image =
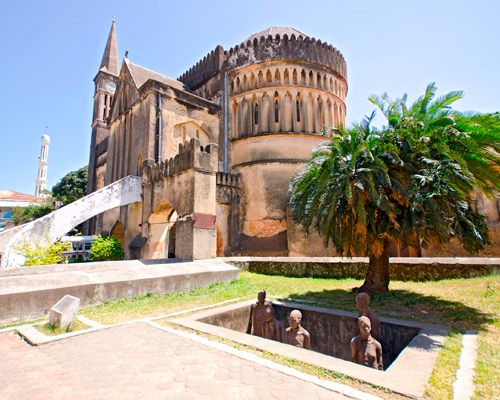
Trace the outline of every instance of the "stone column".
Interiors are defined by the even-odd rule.
[[[268,113],[269,119],[269,132],[275,132],[275,122],[274,113],[274,95],[270,95],[269,98],[269,115]]]
[[[292,131],[294,132],[298,132],[297,113],[297,100],[298,102],[297,94],[294,94],[292,97]]]
[[[263,113],[264,111],[263,106],[262,97],[263,96],[259,95],[258,100],[258,108],[259,112],[258,119],[257,133],[262,133],[263,131],[263,119],[264,115]]]
[[[311,106],[310,101],[310,95],[305,95],[304,97],[303,108],[304,126],[304,130],[307,134],[311,132],[310,127],[310,118],[311,120],[310,110]]]

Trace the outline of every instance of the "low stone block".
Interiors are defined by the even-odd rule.
[[[53,326],[58,326],[62,329],[66,328],[74,319],[78,311],[80,303],[80,299],[76,297],[70,295],[66,295],[50,309],[50,313],[49,324]]]

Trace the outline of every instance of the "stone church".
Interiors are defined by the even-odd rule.
[[[291,28],[270,28],[251,36],[229,50],[218,46],[176,80],[144,68],[125,58],[120,67],[115,27],[113,22],[99,70],[94,80],[95,88],[87,195],[128,175],[142,176],[142,202],[107,211],[87,223],[87,234],[108,233],[122,240],[127,258],[151,259],[172,257],[196,259],[238,255],[261,256],[333,256],[334,250],[323,246],[323,240],[314,233],[306,234],[293,223],[288,205],[290,179],[311,155],[312,151],[332,134],[334,128],[345,122],[346,109],[345,100],[348,91],[346,63],[341,53],[330,45]],[[404,253],[395,248],[392,255],[421,255],[420,250]]]
[[[270,28],[249,37],[242,43],[228,50],[219,46],[176,80],[134,64],[127,58],[119,65],[115,26],[113,22],[95,84],[94,106],[87,194],[129,175],[143,176],[143,202],[111,210],[89,221],[88,233],[110,233],[122,240],[127,257],[147,259],[173,257],[196,259],[227,255],[258,255],[279,256],[331,254],[316,235],[307,235],[292,224],[288,203],[289,179],[309,157],[313,149],[323,142],[336,126],[345,122],[347,85],[346,64],[342,54],[330,45],[309,37],[292,28]]]

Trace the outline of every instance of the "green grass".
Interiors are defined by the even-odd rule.
[[[0,325],[0,329],[4,329],[11,328],[28,324],[32,324],[44,321],[45,320],[47,320],[47,317],[43,317],[45,318],[41,318],[33,320],[25,320],[14,322],[8,324],[2,325]]]
[[[70,324],[67,328],[62,329],[58,327],[53,326],[48,323],[40,325],[34,325],[35,329],[36,329],[47,336],[55,336],[67,333],[91,328],[92,327],[80,321],[76,321],[74,325]]]
[[[439,355],[425,393],[425,399],[452,399],[452,388],[460,355],[462,334],[467,330],[478,331],[478,362],[475,377],[475,399],[494,399],[500,391],[500,347],[497,342],[500,335],[500,275],[493,275],[485,277],[424,282],[410,282],[392,281],[390,287],[390,293],[386,296],[374,296],[371,302],[372,308],[377,315],[431,323],[445,324],[452,328]],[[352,287],[359,286],[362,281],[351,279],[290,278],[281,276],[269,276],[242,271],[240,280],[191,291],[159,295],[149,295],[113,301],[84,309],[81,314],[104,324],[108,324],[140,318],[164,315],[174,312],[237,298],[255,298],[258,290],[265,289],[269,295],[294,298],[316,302],[322,306],[356,312]],[[396,395],[358,382],[354,385],[351,378],[341,377],[294,360],[281,360],[278,355],[260,355],[304,371],[309,371],[322,378],[343,382],[347,379],[349,384],[376,393],[384,398],[400,398]]]

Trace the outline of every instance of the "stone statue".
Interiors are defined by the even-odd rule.
[[[358,326],[361,334],[355,337],[351,341],[351,345],[352,361],[356,363],[376,369],[383,370],[382,347],[378,341],[371,336],[371,323],[369,318],[365,316],[358,317]]]
[[[359,311],[358,317],[365,316],[370,319],[371,327],[371,333],[372,337],[376,339],[377,341],[381,341],[382,339],[380,324],[378,317],[372,312],[369,306],[370,300],[370,296],[366,293],[360,292],[362,293],[357,294],[355,299],[357,307]]]
[[[274,315],[274,310],[272,306],[268,306],[265,311],[265,320],[262,325],[262,333],[264,338],[273,340],[281,342],[282,331],[281,330],[281,326],[279,322],[275,320]]]
[[[272,307],[270,303],[266,301],[266,294],[265,290],[258,291],[258,301],[252,305],[252,334],[258,336],[263,336],[262,331],[263,322],[265,321],[265,312],[267,307]]]
[[[298,310],[293,310],[289,317],[289,323],[290,327],[286,329],[285,335],[285,339],[286,343],[297,347],[311,350],[310,338],[310,334],[301,326],[302,313]]]

